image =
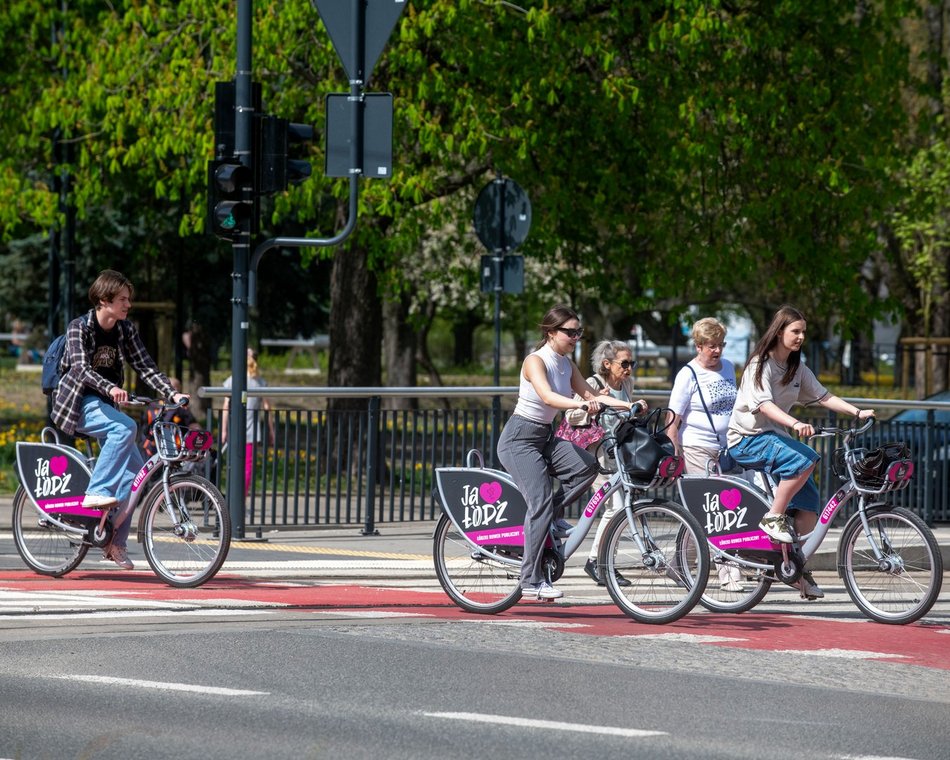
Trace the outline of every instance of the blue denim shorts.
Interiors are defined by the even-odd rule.
[[[819,461],[820,457],[816,451],[803,442],[771,432],[767,432],[758,435],[744,437],[738,444],[727,449],[739,465],[746,469],[768,472],[779,480],[795,478]],[[810,477],[790,501],[790,508],[818,512],[820,507],[820,497],[814,477]]]

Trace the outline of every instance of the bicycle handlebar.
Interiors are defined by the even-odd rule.
[[[874,425],[875,417],[868,417],[864,424],[859,427],[842,428],[837,426],[823,427],[819,425],[814,426],[816,431],[814,435],[810,436],[809,440],[820,437],[829,437],[841,434],[847,434],[852,437],[862,434],[868,430]]]
[[[639,402],[634,402],[629,410],[624,409],[611,406],[603,405],[598,415],[611,414],[618,416],[628,415],[629,416],[635,416],[645,410]],[[588,407],[586,404],[582,406],[583,411],[588,411]]]
[[[181,402],[176,402],[169,400],[129,394],[128,399],[121,404],[128,406],[145,406],[151,404],[159,404],[166,408],[171,409],[183,408],[188,406],[190,399],[186,397],[181,400]]]

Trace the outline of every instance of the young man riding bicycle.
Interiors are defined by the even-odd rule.
[[[91,285],[88,295],[93,307],[87,314],[71,321],[66,330],[67,341],[63,376],[52,396],[51,421],[67,435],[84,435],[98,440],[101,447],[83,503],[84,508],[111,510],[115,529],[111,543],[103,549],[104,556],[125,569],[134,569],[126,548],[131,523],[130,515],[124,514],[130,496],[132,480],[143,464],[136,442],[137,425],[133,419],[119,410],[117,405],[128,400],[128,392],[123,389],[124,361],[128,362],[148,385],[165,397],[178,402],[189,397],[177,391],[151,358],[132,322],[127,319],[134,290],[130,281],[116,270],[103,270]]]

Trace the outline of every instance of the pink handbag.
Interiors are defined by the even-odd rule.
[[[562,418],[561,422],[555,433],[555,436],[574,443],[578,447],[586,449],[602,440],[604,436],[604,429],[598,424],[592,421],[589,425],[576,427],[570,424],[566,418]]]

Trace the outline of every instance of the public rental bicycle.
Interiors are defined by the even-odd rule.
[[[672,455],[662,457],[653,476],[645,481],[633,479],[622,464],[621,445],[613,445],[610,455],[616,466],[606,483],[594,492],[571,533],[565,539],[552,528],[545,541],[544,566],[549,583],[559,580],[565,568],[565,562],[574,554],[593,526],[599,510],[618,491],[623,494],[625,508],[617,512],[606,527],[600,550],[599,571],[611,598],[624,613],[638,622],[659,624],[673,622],[689,612],[702,597],[710,559],[702,529],[695,518],[680,505],[660,498],[646,498],[644,492],[674,483],[683,471],[682,460]],[[524,538],[523,527],[527,503],[506,472],[485,467],[481,453],[473,449],[467,456],[467,467],[436,468],[436,492],[443,511],[435,529],[433,549],[435,568],[441,586],[456,605],[469,612],[491,614],[506,610],[521,599],[520,576]],[[694,541],[693,564],[688,570],[673,563],[684,535]],[[617,441],[605,420],[607,449]],[[633,415],[608,409],[621,421]]]
[[[188,430],[173,423],[156,420],[151,427],[158,452],[147,460],[133,481],[129,505],[114,527],[107,511],[84,508],[82,502],[91,476],[92,455],[60,442],[53,428],[44,428],[41,442],[16,442],[16,462],[20,483],[13,500],[13,536],[16,547],[24,562],[37,573],[60,577],[79,567],[90,548],[108,546],[114,529],[140,504],[137,538],[154,573],[167,584],[181,588],[200,586],[213,577],[224,563],[232,540],[230,516],[221,493],[210,481],[189,470],[189,465],[203,460],[209,454],[213,439],[209,431]],[[136,406],[163,402],[131,395],[127,405]],[[167,409],[180,408],[180,404],[164,403]]]
[[[700,604],[714,612],[742,612],[752,609],[764,598],[775,579],[792,586],[800,580],[805,564],[821,546],[836,515],[853,499],[857,498],[856,510],[843,527],[837,551],[837,569],[852,600],[865,616],[882,623],[905,624],[918,620],[930,610],[940,594],[943,572],[941,551],[932,532],[918,516],[906,509],[888,504],[885,495],[908,487],[915,469],[904,443],[887,444],[873,451],[853,446],[854,440],[873,426],[873,417],[859,428],[819,427],[814,437],[841,436],[842,445],[833,452],[832,471],[843,482],[821,511],[815,528],[807,535],[797,536],[792,528],[793,544],[779,544],[756,527],[772,500],[772,484],[764,477],[765,491],[741,478],[728,475],[686,476],[677,481],[682,501],[699,521],[707,537],[711,552],[710,577],[697,579],[707,587]],[[742,580],[720,583],[719,569],[737,568]],[[684,534],[681,547],[685,565],[692,563],[691,537]]]

